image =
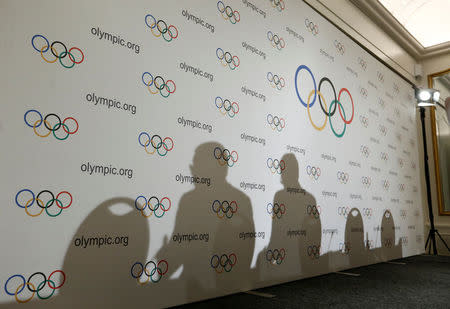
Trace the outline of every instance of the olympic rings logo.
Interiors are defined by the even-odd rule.
[[[338,181],[342,184],[346,184],[348,182],[349,178],[349,174],[345,172],[339,171],[337,173],[337,177]]]
[[[404,162],[402,158],[398,158],[398,163],[400,167],[403,167],[404,166]]]
[[[234,10],[229,6],[225,6],[224,2],[220,1],[218,1],[217,4],[218,11],[219,11],[224,19],[230,21],[230,23],[235,24],[240,21],[240,13],[236,10],[232,11]]]
[[[318,179],[321,175],[321,169],[318,167],[308,165],[306,169],[307,173],[311,178],[311,179],[318,180]]]
[[[308,205],[307,208],[307,214],[311,217],[317,219],[319,219],[320,218],[321,208],[319,205]]]
[[[232,253],[228,255],[227,254],[223,254],[219,257],[220,256],[216,254],[211,257],[210,261],[210,265],[216,272],[216,273],[220,274],[224,272],[230,272],[237,262],[237,257],[235,253]]]
[[[278,34],[273,34],[272,31],[268,31],[267,33],[267,37],[273,47],[278,49],[279,50],[283,49],[286,45],[286,44],[283,38],[280,38]]]
[[[361,181],[364,187],[369,188],[371,185],[371,178],[369,177],[363,176],[361,179]]]
[[[338,207],[338,215],[343,216],[344,218],[348,218],[347,217],[351,210],[349,207]]]
[[[296,69],[295,80],[295,84],[297,96],[303,106],[307,108],[308,117],[311,123],[316,130],[321,131],[325,128],[328,118],[330,119],[330,126],[332,131],[336,137],[341,138],[345,134],[346,126],[352,123],[354,116],[354,104],[352,96],[347,88],[342,88],[339,92],[338,96],[336,96],[336,92],[333,84],[329,78],[325,77],[322,78],[319,83],[318,88],[316,86],[316,82],[313,74],[309,67],[305,65],[301,65]],[[298,76],[301,70],[307,71],[310,75],[312,79],[314,85],[314,89],[309,93],[308,98],[306,102],[301,98],[298,87]],[[317,97],[320,104],[322,110],[325,115],[325,119],[321,127],[315,124],[311,117],[310,109],[316,101]],[[334,100],[332,100],[330,105],[328,109],[324,98],[321,92],[321,87],[324,82],[328,82],[333,90],[334,96]],[[345,112],[343,106],[341,102],[341,96],[345,91],[348,95],[352,104],[352,115],[349,120],[346,117]],[[334,128],[331,119],[331,118],[335,113],[338,106],[340,116],[344,123],[344,127],[341,133],[337,133]],[[311,98],[314,94],[314,96],[311,103]]]
[[[276,88],[279,90],[283,90],[281,89],[285,87],[285,81],[283,77],[280,77],[276,74],[271,73],[273,72],[268,72],[267,74],[267,78],[272,88]]]
[[[360,86],[359,88],[361,96],[366,99],[368,96],[368,90],[365,88]]]
[[[272,173],[273,174],[277,173],[280,174],[285,170],[286,166],[286,164],[284,160],[273,159],[269,157],[266,162],[267,167],[269,168]]]
[[[398,189],[401,193],[402,192],[405,190],[405,184],[400,184],[398,185]]]
[[[381,152],[380,155],[381,160],[386,161],[390,158],[389,157],[388,153],[384,152]]]
[[[370,219],[372,217],[373,213],[373,209],[371,208],[363,208],[362,211],[362,215],[368,217]]]
[[[236,56],[232,56],[230,52],[223,52],[225,51],[221,48],[217,48],[216,53],[216,55],[220,62],[224,67],[228,65],[228,66],[231,70],[235,70],[240,65],[240,61],[238,57]]]
[[[231,151],[231,153],[228,149],[224,148],[223,151],[220,147],[216,147],[213,153],[214,157],[218,162],[220,166],[228,165],[228,167],[233,167],[236,162],[237,162],[238,158],[238,153],[235,151]]]
[[[284,248],[280,248],[282,249],[276,249],[272,250],[270,249],[266,251],[266,261],[274,265],[276,264],[279,265],[282,263],[286,256],[286,252]]]
[[[161,218],[166,212],[170,210],[171,206],[171,200],[167,197],[163,197],[161,200],[155,196],[151,196],[148,200],[145,196],[141,195],[135,199],[135,207],[137,211],[140,211],[141,215],[147,218],[151,217],[154,213],[156,218]],[[148,207],[148,211],[144,210]],[[156,212],[160,209],[159,213]]]
[[[360,57],[358,57],[358,63],[364,71],[367,69],[367,62],[363,59]]]
[[[340,243],[339,246],[339,251],[344,254],[348,255],[351,249],[351,245],[350,242],[343,242],[345,243]]]
[[[59,216],[63,210],[68,208],[72,205],[73,199],[71,194],[67,191],[61,191],[55,196],[51,191],[47,190],[42,190],[36,195],[29,189],[22,189],[16,194],[15,198],[15,202],[18,207],[25,209],[26,214],[31,217],[36,217],[42,214],[44,210],[48,216],[53,217]],[[34,214],[30,213],[29,208],[34,205],[35,200],[40,209],[40,211]],[[52,204],[56,204],[58,212],[54,213],[50,213],[49,208],[54,205]],[[25,195],[32,195],[28,197]]]
[[[285,8],[285,4],[283,0],[270,0],[272,7],[277,9],[280,12],[284,10]]]
[[[386,136],[387,132],[387,130],[386,126],[382,125],[379,125],[379,129],[380,133],[384,136]]]
[[[65,68],[73,68],[77,64],[81,64],[84,60],[84,54],[80,48],[76,47],[72,47],[68,50],[65,44],[60,41],[54,41],[50,44],[48,40],[44,35],[37,34],[32,37],[31,42],[32,46],[36,51],[40,53],[41,57],[45,62],[50,63],[55,63],[59,58],[59,63]],[[43,56],[49,49],[55,58],[53,60],[49,60]],[[36,47],[36,40],[39,38],[44,39],[45,43],[40,45],[43,47]],[[76,60],[73,52],[75,49],[80,55],[79,60]],[[64,51],[60,51],[58,52],[56,48],[56,43],[64,48]],[[65,58],[71,60],[71,64],[67,65],[61,60]]]
[[[366,240],[366,246],[368,249],[372,249],[374,247],[374,243],[373,240]]]
[[[400,210],[400,215],[402,219],[406,219],[407,215],[407,211],[403,209]]]
[[[17,303],[26,303],[30,301],[36,293],[39,299],[44,300],[51,298],[56,290],[60,289],[64,284],[66,280],[66,274],[61,270],[54,270],[48,277],[42,272],[36,272],[29,276],[27,281],[24,276],[20,274],[13,275],[9,277],[7,281],[5,282],[4,289],[7,294],[11,296],[14,296]],[[25,299],[19,299],[19,295],[24,291],[26,286],[28,290],[32,295]],[[58,285],[54,282],[58,280],[52,277],[59,272],[62,276]],[[11,286],[16,280],[13,278],[21,279],[22,283],[18,284],[16,288],[11,288]],[[46,295],[42,295],[42,291],[47,285],[50,290]],[[36,282],[36,280],[31,280],[37,275],[41,276],[43,280]],[[9,284],[12,279],[13,283]]]
[[[368,158],[370,155],[370,150],[367,146],[363,145],[361,145],[360,150],[364,157]]]
[[[387,238],[385,239],[384,239],[383,243],[384,247],[391,248],[392,248],[393,244],[393,242],[392,238]]]
[[[156,283],[160,281],[162,277],[166,274],[169,268],[168,262],[164,259],[157,262],[150,260],[144,266],[141,262],[137,262],[133,264],[130,271],[131,277],[137,280],[140,285],[145,285],[150,281]]]
[[[284,204],[282,203],[280,204],[275,202],[274,204],[270,203],[268,203],[266,209],[267,209],[267,213],[272,216],[272,219],[276,218],[275,217],[279,219],[286,213],[286,208]]]
[[[343,44],[337,40],[334,40],[334,45],[338,52],[342,55],[345,53],[345,48]]]
[[[394,83],[393,86],[393,88],[394,92],[398,94],[400,90],[399,89],[398,85]]]
[[[385,105],[385,101],[381,98],[378,98],[378,103],[384,110]]]
[[[383,189],[387,191],[389,189],[390,185],[389,181],[388,180],[384,180],[383,179],[382,184]]]
[[[29,109],[24,115],[25,124],[33,129],[34,133],[38,136],[42,138],[48,137],[52,132],[54,137],[58,140],[66,140],[69,136],[74,134],[78,131],[79,127],[78,123],[76,119],[72,117],[66,117],[62,122],[60,117],[53,113],[47,114],[44,118],[39,111],[33,109]],[[44,123],[43,127],[49,131],[44,134],[39,133],[37,129],[42,125]],[[75,123],[76,128],[72,130],[69,128],[68,121]],[[55,124],[49,121],[49,117],[57,118]],[[57,131],[66,133],[64,136],[58,136],[56,133]],[[38,115],[39,119],[36,120],[36,118],[31,116],[31,113]],[[64,130],[59,131],[60,127]]]
[[[224,115],[228,114],[229,117],[232,118],[238,113],[240,109],[238,103],[234,102],[232,102],[228,99],[223,99],[219,96],[218,95],[215,99],[215,104],[216,106],[219,110],[222,115]]]
[[[218,218],[222,219],[226,216],[228,219],[232,218],[235,213],[237,212],[238,208],[236,201],[233,201],[229,202],[225,200],[221,202],[219,200],[215,200],[212,204],[211,208],[214,213],[216,213]]]
[[[167,23],[163,20],[156,20],[156,19],[153,15],[149,14],[148,13],[145,17],[145,23],[150,29],[154,37],[162,37],[165,41],[170,42],[178,37],[178,29],[173,25],[167,26]],[[159,33],[155,33],[154,31],[155,27],[158,32]],[[149,22],[148,18],[152,19],[151,20],[151,24],[149,24]]]
[[[312,259],[319,259],[321,252],[321,247],[319,244],[318,246],[314,245],[311,245],[307,247],[307,252],[308,256]]]
[[[369,124],[369,119],[366,117],[362,115],[361,114],[359,118],[360,120],[360,121],[363,126],[363,127],[367,128]]]
[[[277,116],[273,116],[272,114],[268,114],[266,118],[267,122],[273,130],[277,129],[280,133],[284,127],[285,129],[285,122],[284,118],[281,118]]]
[[[408,238],[407,236],[403,236],[399,238],[399,244],[404,245],[402,246],[406,246],[408,243]]]
[[[311,21],[308,20],[310,19],[305,19],[305,25],[309,32],[311,32],[314,36],[318,34],[319,32],[319,30],[317,24],[315,24]]]
[[[138,137],[138,141],[140,145],[140,146],[144,147],[145,150],[147,154],[151,154],[152,155],[156,152],[161,156],[166,156],[169,151],[173,150],[174,146],[174,142],[172,138],[170,137],[166,137],[163,139],[158,135],[153,135],[151,138],[149,133],[145,132],[141,132]],[[146,137],[145,142],[142,141],[142,137]],[[152,150],[148,150],[150,145]]]
[[[382,83],[384,83],[384,76],[381,72],[377,71],[377,76],[378,80]]]
[[[165,81],[163,77],[159,76],[159,75],[155,77],[150,73],[148,72],[144,72],[141,77],[141,79],[143,83],[148,89],[148,90],[151,94],[155,94],[160,93],[161,96],[165,98],[169,97],[169,95],[174,93],[176,90],[176,85],[173,80],[169,80]],[[169,83],[171,83],[171,86],[169,86]],[[160,78],[160,80],[156,79]],[[153,85],[153,90],[152,88]]]

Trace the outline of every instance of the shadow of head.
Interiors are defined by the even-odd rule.
[[[295,186],[299,181],[299,165],[297,159],[294,154],[290,153],[286,153],[288,154],[284,154],[281,160],[284,161],[286,167],[283,171],[281,175],[281,182],[285,187],[288,186]]]
[[[228,168],[237,163],[238,155],[236,151],[226,148],[218,142],[208,142],[200,145],[196,148],[192,163],[190,166],[191,175],[201,177],[205,175],[214,175],[214,182],[224,182],[228,172]]]

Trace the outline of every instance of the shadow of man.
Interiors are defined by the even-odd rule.
[[[199,145],[196,149],[190,170],[193,177],[210,178],[210,184],[193,181],[194,189],[186,193],[181,197],[177,211],[175,226],[170,239],[165,239],[164,244],[156,256],[170,260],[169,272],[167,276],[171,278],[172,288],[178,293],[183,294],[185,302],[191,302],[202,299],[215,297],[250,289],[253,282],[250,268],[255,245],[255,237],[242,238],[243,233],[255,231],[251,202],[248,196],[230,184],[226,179],[229,169],[237,168],[237,154],[232,153],[216,142],[210,142]]]
[[[137,260],[143,261],[146,259],[149,245],[149,230],[147,220],[134,210],[134,200],[126,197],[118,197],[104,201],[90,213],[77,230],[66,253],[62,269],[53,275],[51,279],[54,283],[53,287],[61,286],[53,296],[47,299],[38,299],[37,292],[33,293],[25,287],[17,296],[21,300],[26,299],[34,294],[30,301],[34,308],[71,308],[75,307],[90,308],[122,308],[136,301],[144,304],[146,294],[136,286],[136,280],[130,280],[130,266]],[[42,297],[46,297],[56,291],[49,288],[52,283],[42,283],[42,277],[35,275],[30,281]],[[0,308],[12,308],[14,303],[0,305]],[[15,291],[18,287],[11,286],[7,289]],[[45,274],[50,281],[49,274]]]

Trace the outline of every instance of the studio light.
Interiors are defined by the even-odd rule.
[[[439,91],[434,89],[423,88],[421,89],[416,89],[416,98],[418,102],[418,106],[433,106],[439,101],[440,93]]]

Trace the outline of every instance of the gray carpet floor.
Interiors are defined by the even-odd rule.
[[[438,256],[420,255],[393,261],[406,264],[381,263],[345,271],[347,272],[361,274],[357,277],[334,273],[312,278],[287,283],[256,290],[256,292],[274,295],[276,297],[269,298],[245,293],[241,293],[182,306],[182,308],[319,308],[450,308],[450,256]]]

